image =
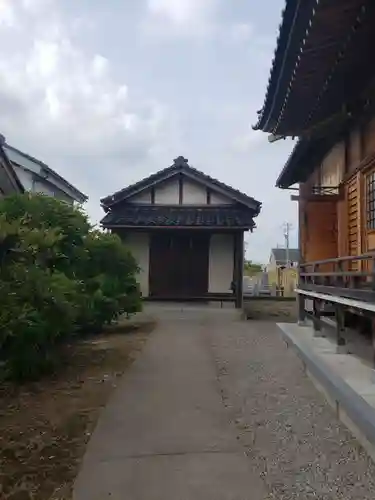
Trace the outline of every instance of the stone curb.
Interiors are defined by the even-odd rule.
[[[297,353],[307,368],[337,405],[341,407],[354,425],[369,443],[363,443],[360,436],[356,436],[374,459],[375,449],[375,409],[349,385],[326,365],[311,349],[307,349],[303,342],[298,342],[294,335],[288,331],[288,324],[278,323],[280,329],[283,337],[287,344],[291,344],[296,349]],[[374,449],[369,450],[367,444],[371,445]],[[350,429],[356,434],[355,429]],[[347,423],[342,419],[345,424]]]

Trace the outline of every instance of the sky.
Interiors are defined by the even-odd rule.
[[[262,108],[285,0],[265,0],[258,2],[246,0],[52,0],[0,0],[0,131],[10,144],[45,162],[89,197],[86,209],[92,221],[97,222],[103,215],[99,199],[174,163],[173,159],[181,155],[189,159],[189,164],[261,201],[262,208],[254,233],[247,235],[247,257],[258,262],[268,262],[271,248],[284,243],[283,222],[292,223],[290,246],[297,245],[297,204],[289,200],[292,192],[275,189],[275,181],[293,146],[291,139],[269,144],[266,133],[252,131],[252,126],[257,120],[257,110]]]

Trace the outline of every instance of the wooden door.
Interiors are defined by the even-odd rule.
[[[189,292],[192,296],[201,297],[205,295],[208,291],[209,269],[209,235],[205,234],[195,233],[191,240],[191,247],[189,260],[190,266],[190,271],[187,279],[189,283]]]
[[[167,298],[181,298],[202,297],[208,292],[208,271],[209,249],[209,239],[208,235],[195,232],[171,232],[167,231],[164,233],[156,233],[151,237],[150,254],[150,271],[149,275],[150,295],[154,297]]]
[[[149,294],[153,297],[165,297],[173,287],[173,275],[170,271],[171,267],[171,248],[172,244],[171,235],[155,233],[151,236],[150,243],[149,270]]]

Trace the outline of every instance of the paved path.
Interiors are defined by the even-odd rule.
[[[157,311],[161,321],[141,356],[126,375],[102,417],[89,444],[81,472],[76,483],[74,500],[216,500],[371,499],[375,498],[375,468],[353,438],[335,418],[333,412],[303,373],[296,355],[284,346],[276,326],[271,323],[240,322],[233,310],[190,308],[180,312],[176,307],[159,307]]]

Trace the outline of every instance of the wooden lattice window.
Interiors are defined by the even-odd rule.
[[[367,175],[366,182],[366,193],[367,215],[367,225],[368,229],[375,229],[375,171]]]

